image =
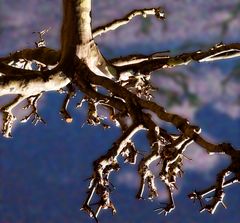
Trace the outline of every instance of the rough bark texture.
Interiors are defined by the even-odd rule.
[[[67,92],[60,113],[66,122],[72,122],[72,117],[66,109],[70,100],[79,90],[86,95],[78,106],[80,108],[83,101],[88,102],[88,113],[87,124],[92,125],[101,125],[105,128],[109,127],[98,114],[99,107],[105,107],[109,112],[109,120],[122,129],[122,134],[113,144],[106,154],[102,156],[94,162],[94,170],[90,182],[87,197],[81,208],[97,221],[98,215],[102,209],[111,209],[114,214],[117,210],[111,200],[112,185],[109,179],[110,173],[121,169],[117,159],[122,155],[127,163],[138,165],[138,171],[140,179],[140,185],[136,197],[141,200],[147,193],[150,200],[158,196],[155,180],[160,180],[166,185],[169,196],[169,201],[166,206],[155,209],[160,213],[168,214],[175,208],[173,196],[173,191],[177,188],[176,179],[183,174],[182,168],[184,156],[184,152],[192,142],[198,143],[208,154],[222,153],[231,158],[231,164],[217,175],[215,184],[204,191],[193,191],[188,198],[200,201],[201,211],[207,211],[213,214],[220,203],[224,205],[223,201],[225,194],[223,188],[240,181],[240,152],[227,143],[214,144],[203,138],[200,134],[200,128],[189,123],[189,121],[179,115],[168,113],[165,108],[153,101],[151,95],[152,88],[150,78],[153,71],[188,64],[193,61],[202,62],[231,58],[240,56],[240,43],[226,44],[217,44],[208,50],[182,54],[174,56],[159,52],[148,55],[134,55],[108,60],[104,58],[94,40],[95,37],[126,24],[136,16],[147,16],[152,15],[161,20],[165,18],[162,8],[154,8],[135,10],[129,13],[123,18],[92,30],[91,23],[91,0],[63,0],[63,18],[61,34],[61,49],[57,51],[45,47],[44,42],[39,42],[36,49],[26,49],[13,53],[8,56],[0,58],[0,95],[16,94],[15,99],[2,107],[3,121],[2,134],[6,137],[11,137],[11,130],[15,120],[12,110],[22,101],[27,100],[28,106],[32,108],[32,112],[20,121],[25,122],[32,118],[34,123],[44,121],[37,112],[37,102],[44,92],[51,91]],[[135,146],[132,137],[141,130],[146,131],[149,143],[149,152],[137,163],[138,150]],[[178,130],[178,134],[169,132],[157,125],[153,118],[153,113],[159,119],[172,124]],[[149,166],[158,159],[159,174],[155,176]],[[205,204],[202,200],[208,193],[213,193],[209,203]],[[96,195],[99,199],[97,203],[90,203]],[[230,179],[225,178],[231,174]],[[33,65],[38,68],[33,69]]]

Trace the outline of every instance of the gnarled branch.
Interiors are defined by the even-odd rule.
[[[230,144],[223,143],[219,144],[213,144],[200,135],[200,127],[190,124],[188,120],[177,114],[170,113],[162,106],[152,100],[151,93],[153,88],[150,82],[152,71],[188,64],[193,61],[202,62],[240,57],[240,44],[218,44],[208,50],[189,53],[183,53],[177,56],[168,55],[169,51],[155,53],[148,56],[142,55],[134,55],[108,60],[102,54],[95,43],[93,37],[114,29],[129,22],[134,17],[138,15],[154,15],[163,20],[164,14],[159,8],[137,10],[131,12],[122,19],[114,21],[106,26],[100,27],[92,31],[91,24],[91,0],[63,0],[63,22],[61,32],[61,49],[56,51],[41,45],[34,49],[23,49],[0,59],[0,96],[4,95],[15,94],[16,98],[0,108],[3,115],[3,122],[2,135],[10,138],[14,120],[13,109],[26,99],[32,110],[22,121],[27,121],[33,116],[33,122],[43,121],[37,110],[37,103],[40,97],[47,91],[67,92],[60,112],[65,122],[71,122],[72,118],[67,109],[70,100],[79,90],[85,94],[84,99],[88,104],[87,124],[107,126],[99,114],[99,107],[105,107],[109,113],[107,119],[122,129],[122,133],[106,154],[102,156],[94,162],[94,169],[90,183],[87,197],[81,208],[97,221],[98,215],[102,209],[111,209],[113,214],[117,211],[111,199],[112,185],[109,179],[111,172],[120,170],[118,158],[123,155],[125,162],[138,166],[138,173],[140,177],[140,185],[137,194],[138,199],[144,198],[144,188],[148,188],[148,196],[150,200],[158,196],[156,180],[160,180],[168,189],[169,201],[165,206],[155,209],[160,213],[169,214],[175,207],[173,193],[177,186],[177,178],[183,174],[182,170],[184,153],[190,143],[195,142],[210,154],[221,153],[231,158],[231,163],[227,168],[219,172],[216,179],[216,184],[208,189],[190,194],[189,198],[200,200],[201,208],[213,214],[219,204],[223,204],[224,193],[223,188],[240,180],[240,152]],[[149,144],[149,150],[138,163],[137,157],[139,152],[133,141],[133,135],[142,130],[146,131]],[[155,115],[159,120],[170,123],[178,131],[174,134],[162,128],[155,119]],[[203,204],[202,199],[205,195],[214,191],[210,204]],[[155,175],[150,166],[155,164],[157,160],[158,175]],[[225,179],[229,173],[236,175],[229,180]],[[94,197],[100,198],[96,203],[92,203]],[[37,68],[32,68],[33,63],[37,64]]]

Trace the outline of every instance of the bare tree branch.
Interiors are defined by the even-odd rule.
[[[67,94],[64,100],[62,107],[60,111],[60,113],[63,117],[63,118],[67,123],[71,123],[72,122],[72,118],[68,112],[67,109],[69,103],[71,99],[72,98],[76,95],[75,92],[75,91],[74,87],[70,84],[68,84],[67,87]]]
[[[32,107],[32,111],[20,121],[23,123],[26,122],[32,117],[34,118],[32,118],[32,122],[35,126],[36,125],[40,122],[43,122],[45,125],[46,123],[43,118],[40,118],[42,117],[38,114],[37,105],[37,104],[42,95],[42,93],[40,93],[40,94],[28,97],[27,99],[28,103],[28,105],[23,108],[26,109],[27,109]]]
[[[8,137],[6,138],[12,137],[11,132],[13,125],[14,120],[16,119],[14,115],[13,114],[13,109],[20,103],[25,99],[25,97],[21,95],[19,95],[15,98],[9,103],[2,107],[1,106],[1,111],[3,115],[3,125],[2,132],[3,136]]]
[[[181,65],[187,65],[192,62],[205,62],[221,60],[233,58],[240,56],[240,43],[227,44],[229,45],[221,44],[222,45],[217,44],[213,47],[205,51],[200,50],[190,53],[185,53],[175,56],[171,56],[164,54],[163,56],[162,52],[152,54],[148,56],[138,55],[134,55],[125,57],[117,58],[111,60],[113,64],[117,66],[118,73],[122,73],[127,71],[131,71],[135,73],[139,72],[142,73],[147,73],[164,68],[170,68]]]
[[[116,211],[116,210],[110,198],[110,194],[111,190],[109,189],[110,185],[109,180],[109,174],[113,171],[117,171],[120,167],[117,160],[118,156],[122,153],[123,150],[127,145],[129,141],[135,133],[142,129],[142,126],[134,122],[127,130],[123,132],[122,136],[115,142],[110,150],[103,156],[94,162],[94,173],[92,177],[91,182],[89,187],[88,196],[86,200],[83,205],[82,210],[83,210],[89,213],[91,217],[97,218],[99,213],[101,209],[108,209],[108,208],[112,209],[113,215]],[[95,213],[92,208],[90,203],[95,192],[100,198],[99,202],[97,203],[98,207]]]
[[[94,170],[92,175],[86,200],[81,208],[97,221],[100,212],[104,209],[111,209],[112,213],[116,214],[116,208],[112,201],[110,196],[113,191],[110,176],[111,172],[120,170],[120,165],[118,159],[121,155],[125,162],[138,166],[138,173],[140,177],[140,184],[136,197],[140,199],[145,197],[144,190],[148,188],[148,198],[153,199],[158,196],[156,180],[160,180],[166,187],[168,191],[168,202],[163,206],[155,210],[160,213],[169,214],[175,207],[173,193],[177,186],[177,178],[183,174],[183,165],[184,153],[190,143],[197,142],[208,154],[216,154],[220,153],[230,157],[231,164],[217,175],[215,185],[205,190],[192,192],[189,197],[200,201],[201,208],[213,214],[220,203],[224,206],[223,200],[225,195],[223,188],[239,181],[240,177],[240,152],[230,144],[225,143],[213,144],[200,135],[201,128],[190,123],[180,115],[167,112],[165,108],[152,100],[151,93],[153,89],[150,80],[153,71],[182,65],[187,65],[191,62],[207,62],[232,58],[240,56],[240,43],[227,44],[218,44],[204,52],[200,50],[190,53],[182,53],[176,56],[168,55],[169,51],[160,52],[149,55],[133,55],[107,60],[99,50],[93,38],[127,23],[136,16],[154,15],[162,20],[165,16],[159,7],[132,11],[122,19],[114,21],[92,31],[91,22],[91,0],[63,0],[63,17],[61,33],[61,48],[58,52],[39,43],[35,49],[23,49],[0,59],[0,96],[14,94],[15,98],[1,108],[3,122],[2,133],[4,137],[11,137],[11,132],[15,119],[12,110],[24,100],[28,103],[26,107],[32,110],[20,121],[24,122],[30,120],[35,124],[40,121],[45,122],[38,113],[38,102],[41,96],[47,91],[66,92],[67,94],[60,109],[60,113],[65,121],[69,123],[73,120],[68,111],[69,102],[79,90],[86,95],[83,99],[88,105],[86,123],[90,125],[101,125],[105,128],[109,127],[99,113],[99,108],[104,107],[108,110],[107,119],[122,130],[122,134],[112,145],[108,152],[93,163]],[[146,131],[149,144],[149,149],[139,162],[137,158],[139,151],[134,142],[133,137],[136,133],[142,130]],[[159,120],[167,122],[176,128],[177,132],[173,134],[159,126],[154,117],[155,115]],[[209,203],[205,204],[202,200],[208,193],[214,193]],[[158,176],[150,169],[157,161]],[[235,175],[230,179],[225,178],[230,174]],[[99,198],[97,202],[93,202],[95,197]],[[77,107],[81,108],[81,102]]]
[[[119,19],[115,20],[108,24],[98,27],[97,28],[93,30],[93,36],[94,38],[100,35],[105,33],[116,29],[120,27],[121,26],[125,25],[131,21],[134,17],[138,16],[142,16],[145,18],[149,15],[154,15],[159,19],[165,19],[165,15],[161,7],[157,8],[147,8],[138,10],[134,10],[129,13],[126,15],[121,19]]]
[[[24,49],[11,54],[9,56],[0,58],[0,62],[2,62],[8,64],[12,61],[17,61],[21,59],[25,59],[30,61],[34,60],[42,63],[46,65],[56,65],[59,61],[60,57],[59,52],[49,48],[45,47],[37,47],[39,48],[31,49]]]

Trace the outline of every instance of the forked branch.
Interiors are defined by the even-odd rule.
[[[152,100],[152,94],[151,76],[153,71],[188,64],[193,61],[200,62],[207,62],[216,60],[227,59],[240,56],[240,43],[226,45],[221,43],[207,50],[188,53],[182,53],[176,56],[170,55],[169,51],[159,52],[148,55],[132,55],[108,60],[103,56],[95,43],[94,38],[102,34],[126,24],[136,16],[154,15],[160,19],[164,19],[164,12],[159,8],[152,8],[132,11],[123,18],[100,27],[92,31],[91,24],[91,0],[63,0],[63,21],[61,33],[61,50],[57,51],[38,44],[36,49],[23,49],[0,59],[0,96],[12,94],[17,95],[14,99],[2,107],[3,120],[2,135],[10,138],[15,117],[13,111],[22,101],[26,100],[31,111],[22,121],[27,121],[32,118],[33,124],[43,120],[38,113],[37,104],[41,96],[47,91],[66,92],[67,94],[60,109],[60,113],[66,122],[72,122],[72,118],[68,110],[69,102],[79,90],[85,95],[83,99],[88,105],[86,124],[92,125],[101,125],[106,128],[113,124],[106,123],[99,113],[101,107],[105,108],[108,112],[106,119],[122,129],[121,135],[107,152],[93,163],[94,169],[90,182],[87,197],[81,208],[97,221],[99,213],[104,209],[109,209],[116,214],[116,208],[111,199],[113,188],[110,178],[110,174],[120,169],[119,156],[123,157],[125,162],[138,166],[138,172],[140,179],[140,184],[136,197],[140,199],[144,198],[146,193],[149,199],[155,199],[159,194],[155,182],[159,180],[166,186],[168,193],[168,204],[155,210],[160,214],[169,214],[175,207],[173,194],[177,187],[177,178],[182,176],[184,153],[190,143],[197,142],[208,154],[224,154],[232,159],[229,166],[220,172],[217,176],[215,185],[206,190],[193,192],[188,196],[192,199],[199,199],[201,206],[201,211],[207,211],[213,214],[220,203],[224,205],[223,200],[225,195],[223,188],[239,181],[240,177],[240,152],[230,144],[223,143],[219,144],[213,144],[200,135],[201,129],[179,115],[170,113],[162,106]],[[140,131],[146,131],[147,138],[149,143],[149,149],[139,161],[138,157],[139,152],[132,137]],[[158,125],[162,121],[170,123],[177,130],[174,134]],[[210,193],[214,193],[208,205],[203,202],[204,196]],[[230,173],[235,176],[230,179],[226,179]],[[155,166],[157,174],[151,169]],[[99,200],[93,203],[94,198]],[[77,107],[81,108],[81,102]]]

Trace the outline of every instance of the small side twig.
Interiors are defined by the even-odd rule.
[[[19,94],[17,97],[16,97],[10,102],[4,106],[0,109],[2,111],[3,115],[3,122],[2,133],[4,137],[10,138],[12,137],[11,133],[13,125],[13,123],[16,119],[16,118],[13,114],[13,109],[27,97],[24,96]]]
[[[38,114],[37,105],[39,104],[37,104],[42,95],[42,93],[39,93],[39,94],[31,96],[27,98],[28,104],[28,105],[24,107],[24,109],[28,109],[28,108],[32,107],[32,111],[20,121],[23,123],[26,122],[32,117],[34,118],[32,118],[32,122],[35,126],[36,125],[40,122],[44,123],[45,124],[46,124],[45,120]]]
[[[68,105],[70,101],[75,95],[75,90],[73,86],[71,85],[73,84],[69,84],[65,87],[67,87],[67,94],[63,102],[62,107],[60,111],[60,113],[65,121],[68,123],[71,123],[73,119],[72,118],[68,111],[67,110]]]

